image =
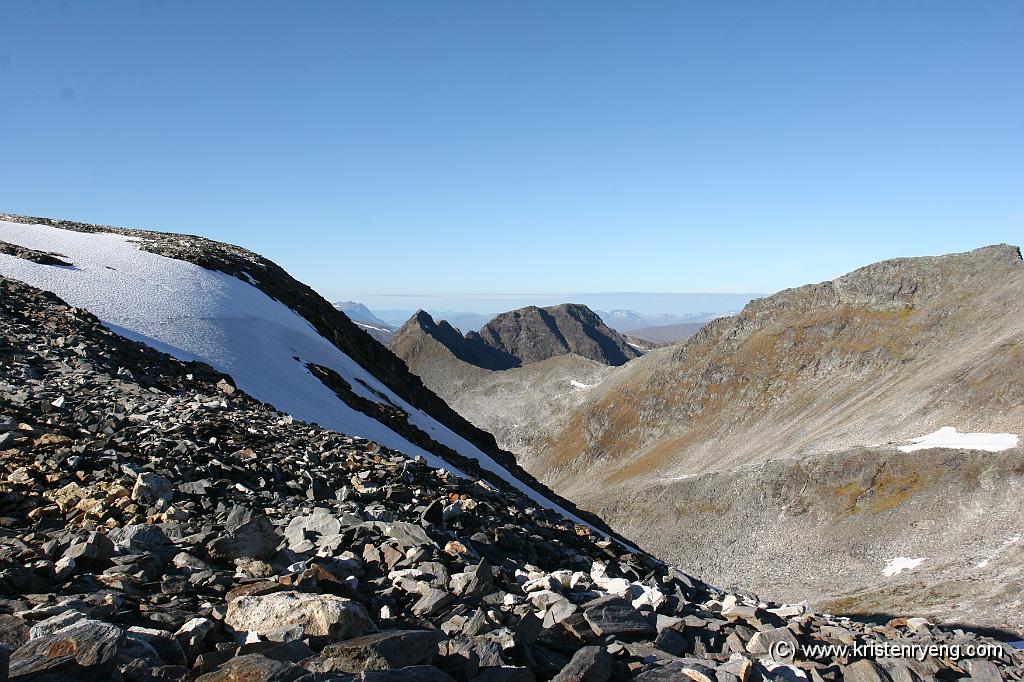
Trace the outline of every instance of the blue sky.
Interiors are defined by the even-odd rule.
[[[0,143],[0,210],[200,234],[257,249],[332,298],[382,294],[477,294],[579,291],[769,291],[832,277],[881,258],[963,250],[994,242],[1024,239],[1024,2],[987,1],[570,2],[197,2],[8,0],[0,5]]]

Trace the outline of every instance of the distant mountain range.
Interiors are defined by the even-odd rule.
[[[352,301],[341,301],[333,303],[334,307],[344,313],[354,323],[384,345],[388,345],[393,337],[397,327],[392,326],[375,316],[365,305]]]

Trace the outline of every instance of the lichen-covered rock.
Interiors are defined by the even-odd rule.
[[[245,596],[236,598],[228,604],[225,620],[227,626],[238,632],[250,632],[263,635],[288,627],[298,626],[306,637],[328,637],[335,640],[345,640],[377,629],[362,605],[349,599],[328,594],[311,594],[288,591],[258,596]]]

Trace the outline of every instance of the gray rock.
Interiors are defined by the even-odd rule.
[[[654,637],[657,633],[655,626],[626,600],[616,597],[606,597],[584,606],[584,618],[598,636],[612,636],[622,639]]]
[[[611,675],[613,659],[604,648],[597,646],[587,646],[578,650],[566,666],[553,678],[551,682],[606,682]]]
[[[25,620],[17,616],[5,614],[0,614],[0,645],[8,646],[12,651],[19,648],[30,639],[30,626]]]
[[[438,643],[445,638],[444,634],[435,630],[395,630],[380,632],[351,639],[325,647],[322,653],[328,660],[331,670],[356,673],[371,670],[384,670],[416,665],[430,662],[437,650]]]
[[[233,658],[226,662],[216,671],[205,674],[197,678],[196,682],[293,682],[306,675],[308,671],[300,666],[287,662],[277,661],[260,654],[249,654]]]
[[[966,667],[970,673],[971,679],[977,682],[1000,682],[1003,678],[997,666],[992,661],[984,659],[971,659],[966,662]]]
[[[225,624],[237,632],[253,632],[261,636],[291,626],[302,626],[305,636],[326,637],[336,640],[344,640],[377,630],[362,604],[348,599],[328,594],[308,594],[292,591],[256,596],[244,596],[236,598],[228,604]]]
[[[135,524],[112,530],[108,535],[109,539],[116,545],[132,551],[149,553],[159,556],[173,556],[176,550],[162,528],[156,525],[148,524]]]
[[[434,588],[428,588],[422,595],[412,608],[413,613],[420,616],[431,616],[436,615],[449,605],[455,601],[456,597],[451,593],[447,591]]]
[[[12,678],[35,675],[43,679],[47,675],[68,675],[80,680],[108,680],[114,670],[124,638],[124,631],[120,628],[100,621],[84,619],[60,630],[29,641],[11,655],[10,672]]]
[[[406,547],[427,546],[435,544],[423,528],[423,527],[417,524],[404,522],[387,523],[386,534],[398,541],[401,546]]]
[[[208,546],[211,557],[223,561],[232,561],[236,559],[247,558],[262,560],[268,560],[275,556],[280,539],[279,535],[270,520],[264,515],[255,515],[248,521],[242,524],[224,536],[213,540]]]
[[[184,651],[177,638],[169,631],[137,626],[132,626],[126,633],[126,638],[143,641],[152,646],[162,660],[170,665],[186,665],[187,661]]]
[[[30,639],[35,639],[49,635],[55,632],[87,618],[86,614],[76,610],[71,609],[49,617],[38,622],[30,628]]]
[[[174,489],[170,480],[151,472],[144,472],[139,474],[131,493],[131,498],[137,502],[146,506],[153,505],[159,502],[166,506],[173,500]]]
[[[843,680],[846,682],[892,682],[891,678],[885,670],[873,660],[865,659],[861,659],[843,667]]]
[[[799,641],[791,630],[787,628],[774,628],[766,630],[762,630],[755,633],[745,647],[750,654],[761,655],[776,652],[773,648],[781,643],[785,643],[785,652],[795,654],[799,647]]]
[[[341,524],[338,518],[325,509],[317,508],[312,515],[294,517],[289,523],[284,532],[284,536],[290,550],[301,552],[308,552],[314,548],[316,536],[326,536],[337,535],[341,529]]]

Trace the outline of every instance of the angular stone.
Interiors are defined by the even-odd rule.
[[[972,680],[976,682],[999,682],[1003,679],[997,666],[989,660],[983,659],[971,659],[966,662],[966,666],[970,674]]]
[[[799,641],[791,630],[787,628],[774,628],[756,632],[746,645],[747,652],[756,655],[782,653],[788,656],[798,653]]]
[[[84,619],[60,630],[29,641],[11,655],[10,668],[11,677],[38,675],[40,679],[50,675],[57,677],[61,674],[72,676],[79,680],[109,680],[114,669],[124,640],[124,632],[121,628],[96,620]]]
[[[598,636],[612,636],[622,639],[654,637],[657,633],[655,626],[626,600],[616,597],[606,597],[584,606],[584,618]]]
[[[843,667],[843,680],[846,682],[892,682],[891,678],[885,670],[873,660],[867,659],[861,659]]]
[[[341,529],[341,524],[338,518],[324,509],[316,509],[313,514],[305,516],[297,516],[290,521],[283,533],[290,549],[294,551],[305,552],[311,551],[315,545],[316,536],[324,536],[337,535]],[[306,537],[312,535],[312,539]]]
[[[138,475],[131,493],[131,499],[145,506],[149,506],[161,502],[166,506],[172,501],[174,493],[172,483],[164,477],[151,472],[143,472]]]
[[[268,560],[275,556],[280,539],[273,525],[265,515],[255,515],[249,520],[225,535],[212,541],[209,545],[210,556],[215,559],[223,561],[232,561],[236,559],[247,558],[262,560]]]
[[[109,539],[116,545],[133,551],[149,553],[167,558],[178,552],[162,529],[158,525],[144,524],[135,524],[112,530],[108,535]]]
[[[307,670],[292,663],[277,661],[260,654],[250,654],[230,659],[221,666],[218,670],[202,675],[195,682],[292,682],[308,674]]]
[[[29,640],[30,632],[30,626],[25,620],[17,616],[5,614],[0,614],[0,645],[6,646],[12,650],[16,650]]]
[[[428,588],[422,595],[420,599],[413,605],[412,610],[413,613],[420,616],[431,616],[436,615],[449,605],[455,601],[456,597],[451,593],[444,590],[432,588]]]
[[[576,651],[569,663],[553,678],[551,682],[606,682],[611,675],[613,659],[602,646],[587,646]]]
[[[244,596],[236,598],[228,604],[225,624],[237,632],[251,632],[262,635],[295,625],[302,626],[305,636],[328,637],[337,640],[344,640],[377,630],[363,606],[357,602],[332,595],[307,594],[293,591],[287,591],[258,596]]]
[[[434,630],[392,630],[362,636],[325,647],[322,653],[328,660],[331,670],[356,673],[368,670],[383,670],[429,663],[437,651],[437,644],[446,638],[442,632]]]
[[[126,638],[143,641],[152,646],[162,660],[170,665],[185,665],[187,661],[185,654],[177,638],[169,631],[137,626],[129,627]]]

